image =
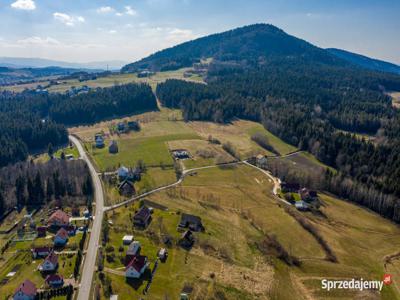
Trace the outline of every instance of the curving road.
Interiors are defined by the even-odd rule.
[[[95,211],[93,224],[91,230],[90,238],[84,261],[83,270],[81,276],[81,281],[79,286],[77,300],[88,300],[90,295],[91,287],[95,270],[96,263],[97,251],[99,245],[104,207],[104,196],[101,181],[92,163],[86,153],[79,140],[73,136],[69,136],[70,141],[75,144],[79,152],[80,156],[87,164],[89,168],[94,186],[95,196]]]

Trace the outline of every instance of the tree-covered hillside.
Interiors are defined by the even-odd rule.
[[[380,60],[368,57],[355,53],[354,53],[340,49],[333,48],[329,48],[328,51],[334,55],[349,62],[367,69],[398,74],[400,74],[400,66],[395,64]]]
[[[239,62],[244,65],[249,65],[253,66],[262,65],[267,61],[282,57],[295,61],[299,59],[307,61],[319,62],[329,64],[338,65],[346,63],[335,56],[324,50],[312,45],[305,41],[289,35],[280,29],[272,25],[260,24],[255,24],[232,30],[223,33],[215,34],[191,41],[182,44],[156,53],[135,63],[129,64],[122,68],[122,72],[133,72],[143,69],[149,69],[155,71],[173,70],[184,67],[188,67],[198,62],[203,58],[211,58],[221,61],[230,61]]]
[[[157,110],[156,100],[149,85],[142,84],[130,84],[101,89],[72,97],[60,94],[38,94],[27,92],[19,94],[15,94],[8,92],[3,92],[0,96],[0,167],[26,159],[29,152],[46,148],[50,142],[54,146],[65,144],[68,140],[67,132],[65,125],[93,123],[108,118],[126,115],[149,110]]]
[[[157,86],[157,95],[161,103],[169,107],[181,107],[186,120],[210,120],[218,122],[227,122],[236,117],[259,121],[269,130],[289,143],[312,153],[321,161],[335,168],[340,172],[336,175],[327,173],[327,184],[326,188],[342,196],[367,206],[392,220],[400,221],[400,155],[398,151],[400,144],[400,113],[392,105],[390,97],[385,94],[387,90],[400,90],[400,76],[394,74],[371,71],[340,60],[327,59],[331,56],[315,55],[313,46],[302,48],[312,52],[295,55],[288,55],[284,47],[280,55],[272,55],[254,64],[242,63],[244,57],[228,62],[216,59],[208,66],[207,85],[198,84],[175,80],[170,80]],[[374,135],[378,137],[375,143],[360,138],[344,131]],[[252,61],[254,52],[242,52]],[[185,49],[184,44],[176,47],[176,54]],[[253,29],[257,34],[260,25],[244,29]],[[328,52],[317,48],[319,54]],[[158,57],[169,54],[167,50]],[[152,63],[150,57],[143,60]],[[252,35],[245,30],[245,36]],[[285,39],[285,34],[279,35]],[[295,49],[294,53],[300,53]]]

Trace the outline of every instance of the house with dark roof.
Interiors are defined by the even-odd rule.
[[[114,154],[118,153],[119,150],[118,147],[117,141],[113,140],[110,143],[108,150],[109,150],[109,153]]]
[[[256,156],[256,166],[260,168],[266,168],[267,166],[267,157],[264,155],[260,154]]]
[[[14,293],[13,298],[13,300],[31,300],[35,299],[37,293],[37,289],[35,284],[29,280],[25,280],[20,286],[18,286]]]
[[[38,258],[42,258],[47,256],[51,253],[52,249],[51,247],[36,247],[31,249],[32,255],[34,259]]]
[[[141,247],[141,245],[139,241],[133,241],[129,246],[127,252],[126,251],[125,261],[125,265],[128,265],[134,257],[140,255]]]
[[[187,230],[182,234],[181,238],[178,242],[178,244],[182,247],[186,249],[190,249],[194,244],[195,241],[193,233],[191,230]]]
[[[118,190],[121,195],[126,196],[130,196],[134,194],[135,194],[136,191],[133,183],[130,181],[126,179],[120,183],[118,187]]]
[[[106,145],[105,144],[103,136],[96,136],[95,139],[95,146],[98,148],[102,148]]]
[[[308,188],[302,188],[299,192],[300,195],[302,200],[308,202],[310,202],[316,200],[318,197],[318,195],[316,191],[307,189]]]
[[[57,274],[51,274],[46,277],[45,282],[49,287],[53,288],[57,288],[63,286],[64,282],[64,281],[63,277]]]
[[[129,129],[132,130],[138,131],[140,130],[140,126],[139,122],[135,121],[129,121],[127,124]]]
[[[125,131],[125,129],[126,127],[124,122],[119,122],[117,125],[118,132],[119,130],[120,132]]]
[[[138,255],[133,257],[126,267],[125,272],[125,276],[128,278],[134,278],[136,279],[141,277],[149,266],[148,260],[146,256]]]
[[[39,226],[36,228],[37,234],[37,236],[40,237],[45,237],[46,235],[47,227],[45,226]]]
[[[50,216],[47,222],[48,226],[60,227],[69,225],[69,222],[70,216],[62,210],[58,209]]]
[[[139,210],[134,216],[133,218],[133,222],[136,227],[140,227],[145,228],[148,226],[151,221],[151,211],[148,207],[144,205]]]
[[[68,241],[68,233],[64,228],[60,228],[56,234],[54,238],[54,246],[64,246]]]
[[[204,231],[204,227],[202,224],[201,218],[197,216],[184,213],[182,213],[180,223],[178,224],[178,228],[187,228],[191,230],[192,231]]]
[[[42,272],[50,272],[55,271],[58,267],[58,256],[53,250],[45,259],[38,269]]]
[[[175,149],[177,150],[172,150],[172,153],[175,159],[188,159],[190,158],[190,154],[187,150],[183,149]]]

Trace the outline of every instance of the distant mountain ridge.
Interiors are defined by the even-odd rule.
[[[68,68],[56,67],[34,68],[16,68],[4,67],[0,66],[0,84],[11,84],[27,82],[34,80],[40,77],[56,76],[69,75],[77,72],[82,71],[82,69]],[[95,70],[86,69],[87,71],[94,72]]]
[[[119,70],[127,62],[117,60],[105,61],[92,62],[84,63],[74,63],[62,61],[53,60],[41,58],[34,58],[12,57],[0,57],[0,67],[19,68],[39,68],[54,67],[69,68],[85,70],[91,70],[93,69],[97,71],[106,70],[107,66],[109,70]]]
[[[267,62],[273,61],[278,64],[291,61],[299,63],[320,63],[331,66],[360,67],[369,70],[400,74],[400,66],[395,64],[371,58],[358,54],[335,48],[322,49],[304,40],[288,34],[279,28],[269,24],[254,24],[219,33],[214,34],[183,43],[157,52],[136,62],[124,66],[120,71],[125,72],[134,72],[146,69],[153,71],[162,71],[178,69],[184,67],[189,67],[205,58],[211,58],[223,62],[233,62],[245,65],[261,66]]]
[[[376,71],[388,72],[391,73],[400,74],[400,66],[392,63],[372,58],[362,55],[344,50],[335,48],[328,48],[326,50],[334,55],[351,63],[358,66],[368,69]]]
[[[334,65],[346,64],[343,60],[323,49],[315,46],[303,40],[290,35],[286,33],[282,30],[270,24],[254,24],[231,30],[221,33],[214,34],[181,44],[155,53],[141,60],[127,65],[122,68],[121,72],[133,72],[142,69],[147,69],[155,71],[171,70],[190,66],[194,63],[198,62],[203,58],[213,58],[220,61],[235,61],[255,65],[262,64],[265,60],[279,58],[296,59]]]

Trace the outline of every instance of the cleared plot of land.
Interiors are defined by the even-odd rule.
[[[299,152],[286,157],[282,157],[270,158],[270,161],[287,166],[293,170],[312,175],[315,174],[317,175],[325,171],[328,167],[332,172],[336,172],[336,170],[324,164],[316,159],[312,154],[305,152]]]
[[[179,149],[183,149],[187,150],[190,154],[192,158],[191,159],[183,160],[185,167],[189,169],[192,168],[205,166],[209,165],[213,165],[217,163],[224,163],[234,161],[235,159],[222,149],[221,145],[214,145],[205,140],[195,139],[197,140],[184,140],[172,141],[168,142],[169,150]]]
[[[269,139],[272,146],[282,154],[288,153],[296,150],[296,148],[285,143],[264,129],[261,124],[249,121],[242,120],[238,120],[228,124],[219,124],[208,122],[190,122],[189,126],[199,134],[206,139],[211,135],[212,137],[217,139],[224,143],[230,142],[238,152],[242,158],[247,158],[258,154],[273,155],[274,154],[262,148],[250,139],[254,133],[259,132],[264,133]]]
[[[388,94],[392,97],[392,105],[397,108],[400,108],[400,92],[393,92],[391,93]]]

